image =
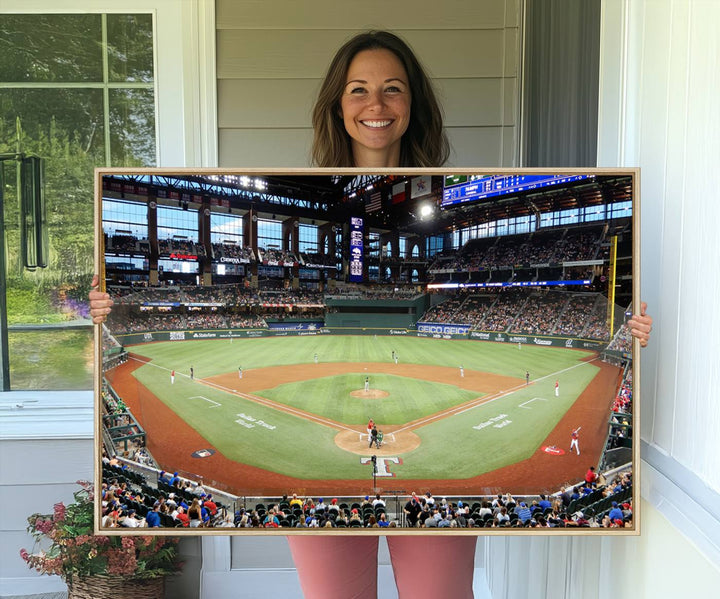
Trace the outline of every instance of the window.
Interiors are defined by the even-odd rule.
[[[216,244],[231,243],[239,246],[243,246],[243,219],[239,216],[211,213],[211,243]]]
[[[162,240],[176,238],[181,238],[195,242],[199,241],[198,230],[198,216],[197,211],[162,206],[158,206],[157,211],[157,232],[158,240]]]
[[[257,231],[258,247],[263,247],[265,250],[273,248],[278,249],[283,249],[282,236],[282,222],[273,220],[262,219],[258,219],[257,224]]]
[[[93,168],[97,166],[152,166],[156,164],[154,51],[152,14],[4,14],[0,23],[0,149],[3,186],[3,218],[6,236],[6,271],[10,385],[11,389],[88,389],[92,387],[92,330],[85,318],[86,300],[93,269]],[[49,251],[49,266],[31,271],[24,268],[19,256],[18,197],[14,184],[17,165],[13,155],[18,153],[43,157]],[[121,223],[132,223],[132,216],[118,211],[117,228],[126,229]]]
[[[316,225],[312,225],[300,223],[299,226],[299,252],[305,252],[318,253],[318,234]]]

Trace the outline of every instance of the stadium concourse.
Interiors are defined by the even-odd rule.
[[[632,352],[623,317],[632,307],[632,177],[597,175],[553,179],[500,196],[444,205],[444,200],[466,193],[462,177],[274,175],[254,178],[230,175],[105,175],[101,186],[106,286],[116,304],[103,330],[102,438],[106,526],[123,525],[131,508],[138,522],[189,527],[188,510],[198,526],[262,526],[271,513],[270,526],[409,526],[588,526],[632,526]],[[468,357],[443,364],[441,355],[420,363],[439,380],[451,381],[458,398],[411,422],[411,427],[482,404],[480,397],[499,398],[526,387],[538,390],[518,406],[546,401],[543,384],[561,398],[553,421],[527,459],[468,476],[467,488],[440,476],[404,479],[383,510],[369,509],[362,497],[329,477],[322,489],[339,501],[321,502],[308,479],[292,485],[276,474],[275,493],[248,500],[229,473],[226,480],[212,471],[177,454],[184,438],[203,439],[198,412],[174,413],[171,400],[138,400],[136,393],[151,395],[147,378],[122,384],[120,374],[153,362],[140,348],[210,339],[252,344],[251,339],[340,335],[390,339],[425,337],[470,343],[515,348],[531,363],[495,389],[486,388],[492,375]],[[306,417],[313,409],[281,406],[282,400],[243,391],[263,366],[253,357],[211,377],[191,363],[159,362],[165,388],[180,389],[188,380],[215,387],[219,379],[258,405]],[[572,384],[551,367],[540,366],[539,351],[553,346],[597,365],[600,397],[579,386],[571,400],[567,396]],[[545,479],[546,456],[568,454],[569,432],[581,424],[582,459]],[[310,413],[311,419],[355,435],[364,425]],[[208,449],[232,471],[261,476],[264,466],[246,466]],[[408,492],[414,487],[431,488],[445,495],[445,503],[418,494],[417,508]],[[287,365],[287,370],[328,361],[315,350]],[[201,505],[207,502],[191,481],[213,481],[211,510]],[[382,359],[406,370],[408,355],[394,347]],[[347,394],[368,402],[370,390],[380,398],[390,395],[368,384]],[[240,413],[242,426],[273,428],[271,423]],[[209,391],[194,394],[208,410],[221,406]],[[590,465],[601,475],[599,480],[576,485]],[[363,359],[360,349],[354,361],[381,374],[385,367]],[[473,428],[499,429],[511,422],[492,419]],[[469,186],[485,185],[486,175],[464,178]],[[614,503],[624,507],[622,517],[607,520]],[[163,470],[183,472],[171,482],[158,474]],[[292,507],[282,492],[303,494]],[[430,204],[431,219],[418,217],[423,204]],[[181,437],[166,441],[168,426]],[[389,437],[402,426],[385,426]]]

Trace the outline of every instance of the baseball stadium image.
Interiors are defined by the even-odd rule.
[[[509,528],[555,526],[633,531],[633,358],[631,337],[625,325],[637,283],[633,258],[633,209],[637,210],[636,170],[472,172],[404,170],[401,174],[311,171],[258,173],[140,170],[98,172],[98,254],[102,288],[113,300],[112,310],[97,336],[99,481],[103,489],[100,530],[125,527],[255,529],[386,527]],[[141,524],[125,524],[130,509],[139,517]]]

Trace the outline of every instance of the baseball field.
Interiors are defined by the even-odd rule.
[[[372,488],[372,455],[376,456],[378,490],[423,488],[481,494],[505,490],[517,493],[553,490],[565,482],[579,479],[590,464],[596,464],[607,432],[607,418],[619,376],[618,369],[599,361],[595,352],[566,348],[466,340],[374,335],[332,335],[156,342],[129,347],[131,358],[105,375],[147,431],[149,449],[166,470],[180,469],[213,480],[240,495],[266,495],[296,491],[312,494],[367,491]],[[371,417],[383,435],[382,446],[369,448],[366,426]],[[581,457],[568,452],[571,430],[580,426]]]

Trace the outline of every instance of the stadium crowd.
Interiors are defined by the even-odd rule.
[[[606,302],[603,295],[595,293],[573,293],[557,291],[534,291],[529,293],[516,289],[507,289],[497,292],[488,291],[481,294],[459,293],[432,307],[421,317],[420,321],[449,324],[468,325],[477,330],[529,335],[553,335],[570,336],[604,340],[609,338],[605,321]]]
[[[394,501],[387,501],[379,493],[374,496],[335,498],[326,501],[321,497],[302,497],[294,493],[272,501],[262,501],[234,508],[213,498],[213,492],[198,482],[160,470],[156,481],[150,481],[128,467],[124,461],[112,458],[103,453],[102,505],[102,527],[159,527],[192,528],[198,527],[269,528],[489,528],[613,528],[633,526],[632,497],[632,474],[624,471],[606,481],[589,467],[586,480],[576,485],[564,487],[555,494],[517,497],[509,493],[499,493],[496,497],[436,498],[428,491],[423,494],[410,493],[401,509],[391,507]]]
[[[480,269],[494,269],[523,264],[561,264],[567,262],[596,259],[603,239],[603,229],[599,227],[584,228],[576,230],[567,228],[538,231],[528,235],[527,234],[471,239],[462,247],[454,251],[446,250],[436,255],[429,268],[430,273],[445,270],[460,272]]]

